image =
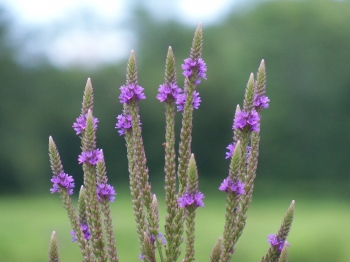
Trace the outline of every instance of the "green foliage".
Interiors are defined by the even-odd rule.
[[[326,191],[348,195],[349,176],[348,146],[350,141],[348,116],[350,109],[348,98],[350,94],[349,84],[350,38],[349,30],[350,18],[350,4],[347,0],[342,2],[308,1],[277,1],[258,4],[252,8],[232,13],[218,25],[205,28],[205,43],[203,56],[208,66],[208,80],[202,82],[199,90],[203,102],[199,110],[195,110],[192,150],[195,154],[200,174],[209,179],[217,186],[227,174],[227,162],[225,158],[225,148],[231,140],[232,110],[241,99],[241,93],[246,83],[247,72],[255,70],[257,64],[264,58],[268,69],[267,84],[271,110],[267,110],[263,118],[260,161],[257,177],[257,194],[268,196],[275,193],[273,183],[295,184],[299,187],[289,187],[297,195],[304,191],[317,195]],[[1,136],[0,141],[1,179],[0,193],[7,193],[30,191],[48,193],[50,174],[46,153],[46,137],[52,135],[60,146],[66,173],[74,176],[77,185],[82,184],[82,170],[77,164],[80,142],[71,127],[80,110],[81,90],[88,74],[92,78],[95,91],[95,114],[99,119],[99,148],[103,148],[110,174],[110,183],[122,183],[128,181],[124,142],[114,128],[116,117],[121,111],[121,105],[117,106],[119,87],[124,84],[125,74],[124,64],[105,67],[89,72],[77,69],[61,70],[46,64],[36,68],[20,66],[14,62],[15,48],[7,44],[8,21],[0,20],[0,44],[2,52],[0,58],[0,116]],[[153,184],[163,175],[163,164],[164,120],[163,105],[155,99],[158,86],[163,82],[164,60],[169,44],[177,58],[178,76],[182,60],[187,57],[189,43],[182,40],[192,38],[193,30],[173,21],[157,22],[148,13],[142,12],[140,16],[135,16],[134,31],[138,39],[142,39],[135,48],[138,58],[139,84],[145,88],[147,100],[140,103],[144,141]]]

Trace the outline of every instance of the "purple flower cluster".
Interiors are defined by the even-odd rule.
[[[120,103],[130,103],[131,100],[134,99],[137,101],[147,98],[143,92],[144,88],[141,87],[141,86],[133,84],[129,84],[124,86],[124,85],[120,87],[121,93],[119,97],[120,101]]]
[[[73,194],[73,189],[75,186],[73,177],[63,172],[62,171],[59,175],[55,176],[54,175],[50,181],[53,183],[53,188],[49,189],[51,193],[60,192],[60,190],[64,188],[67,190],[69,196]]]
[[[117,122],[115,128],[121,130],[118,130],[118,132],[120,135],[124,135],[126,132],[126,130],[131,129],[132,125],[132,119],[131,115],[127,115],[125,116],[121,114],[117,116]]]
[[[228,191],[234,192],[237,196],[239,195],[246,194],[244,187],[245,186],[244,183],[243,183],[239,181],[235,182],[233,181],[229,178],[225,179],[224,180],[221,184],[219,188],[220,191],[230,192]]]
[[[233,129],[242,129],[247,128],[252,132],[259,132],[260,130],[260,118],[258,114],[255,109],[251,109],[253,110],[249,112],[239,111],[236,115],[236,116],[234,120]]]
[[[269,234],[271,235],[268,235],[268,243],[269,243],[274,246],[278,247],[279,252],[283,252],[282,251],[285,245],[290,246],[290,245],[287,241],[281,240],[278,239],[277,235],[273,234]]]
[[[82,133],[86,128],[87,116],[89,114],[84,114],[86,115],[80,115],[73,124],[73,128],[76,132],[77,135]],[[97,118],[93,117],[93,122],[94,128],[96,131],[97,127],[97,123],[100,121]]]
[[[203,199],[205,195],[200,192],[193,194],[186,192],[185,194],[178,198],[178,205],[182,208],[193,207],[197,208],[198,207],[204,207]]]
[[[175,102],[177,105],[177,110],[179,111],[183,111],[186,101],[186,94],[179,94],[177,97],[176,102]],[[201,101],[201,97],[200,99],[199,94],[197,91],[194,91],[193,96],[193,102],[192,104],[193,108],[198,109],[199,106]]]
[[[114,202],[116,195],[116,191],[115,193],[114,187],[108,184],[99,183],[101,184],[97,184],[96,190],[97,198],[98,196],[98,201],[101,202],[101,199],[108,199],[109,202]]]
[[[78,160],[79,164],[86,163],[88,163],[92,165],[96,165],[97,163],[102,161],[103,159],[104,158],[102,149],[97,149],[97,150],[82,152],[80,156],[79,154]]]
[[[91,236],[91,234],[89,230],[89,228],[87,224],[81,224],[80,226],[86,240],[89,240]],[[72,242],[76,242],[77,240],[76,233],[73,229],[70,233],[72,236]]]
[[[263,95],[264,96],[260,96],[256,94],[254,96],[254,106],[257,108],[267,108],[269,107],[269,103],[270,101],[268,97]]]
[[[188,58],[184,60],[184,64],[182,64],[183,74],[185,76],[189,78],[191,78],[194,73],[196,78],[195,82],[195,86],[196,85],[200,83],[200,78],[206,79],[206,75],[207,67],[205,63],[202,58],[198,58],[197,60],[190,59],[192,58]]]
[[[226,151],[226,155],[225,159],[231,158],[233,155],[235,148],[236,144],[234,143],[229,144],[226,148],[226,149],[230,150],[227,152]],[[250,153],[250,146],[247,146],[246,151],[246,161],[248,161]]]
[[[170,85],[163,84],[159,86],[158,91],[159,92],[156,97],[160,102],[165,102],[171,100],[176,100],[181,90],[175,83],[170,83]]]

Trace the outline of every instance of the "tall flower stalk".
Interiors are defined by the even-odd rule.
[[[186,191],[187,181],[187,171],[191,153],[192,133],[193,123],[193,109],[198,107],[199,102],[198,97],[198,92],[196,92],[196,87],[200,82],[200,78],[206,78],[206,74],[207,68],[201,56],[202,55],[203,37],[202,27],[200,23],[195,32],[190,53],[190,57],[184,60],[184,64],[182,64],[183,74],[185,77],[183,93],[177,97],[178,110],[183,110],[182,119],[182,125],[180,133],[179,151],[178,158],[178,166],[177,175],[179,183],[179,190],[177,196],[178,198],[184,195]],[[180,246],[182,242],[183,226],[185,214],[182,209],[178,208],[174,221],[174,229],[177,234],[175,245],[173,248],[175,254],[173,258],[177,259],[180,255]]]
[[[176,261],[179,254],[177,252],[177,245],[180,241],[181,233],[177,232],[174,224],[177,211],[177,206],[176,189],[177,185],[176,180],[176,164],[175,160],[176,156],[175,149],[175,126],[176,100],[181,91],[176,82],[176,71],[175,58],[171,47],[169,47],[166,62],[164,83],[159,86],[157,98],[160,102],[164,102],[165,108],[166,127],[165,130],[165,141],[164,145],[165,151],[165,164],[164,168],[165,176],[165,199],[167,215],[166,214],[165,232],[167,243],[165,249],[166,261]]]
[[[196,86],[200,83],[200,78],[206,78],[206,65],[201,57],[202,53],[203,39],[202,27],[200,23],[195,32],[190,53],[190,57],[185,60],[182,66],[184,77],[185,75],[184,90],[184,95],[177,99],[177,104],[183,105],[183,96],[185,96],[185,101],[183,109],[182,127],[180,133],[180,140],[178,161],[179,163],[178,168],[179,190],[179,195],[181,195],[185,192],[187,179],[186,174],[191,153],[192,131],[193,112],[194,94],[196,90]]]

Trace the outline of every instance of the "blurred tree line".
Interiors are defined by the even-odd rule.
[[[227,175],[229,161],[225,159],[226,146],[232,141],[232,124],[235,106],[243,101],[244,91],[250,72],[256,72],[261,59],[265,59],[267,68],[267,94],[271,101],[269,109],[264,110],[262,119],[260,156],[257,181],[260,185],[257,193],[273,197],[276,183],[283,191],[286,187],[298,193],[318,194],[333,193],[348,196],[350,162],[349,158],[350,98],[350,6],[350,2],[298,1],[276,1],[257,4],[252,8],[235,11],[215,25],[209,26],[204,25],[204,46],[203,57],[208,67],[207,81],[202,81],[198,88],[203,102],[194,115],[193,148],[199,168],[199,174],[216,187]],[[95,95],[95,106],[94,113],[100,120],[97,135],[98,147],[104,149],[110,181],[119,190],[128,180],[125,143],[114,128],[117,115],[121,113],[122,106],[119,102],[119,87],[125,83],[126,61],[115,65],[104,66],[92,71],[75,68],[58,69],[45,62],[35,67],[21,65],[15,62],[15,53],[21,47],[8,41],[9,20],[0,18],[0,84],[1,88],[0,105],[1,109],[0,122],[1,131],[0,144],[1,171],[0,176],[0,194],[27,192],[49,192],[51,174],[47,152],[48,136],[52,135],[57,144],[66,172],[75,177],[77,186],[82,183],[82,171],[76,160],[80,152],[80,142],[71,126],[79,115],[83,92],[87,77],[91,77]],[[168,46],[172,46],[177,60],[178,84],[182,87],[181,62],[188,56],[194,29],[173,20],[159,21],[142,8],[138,8],[129,25],[138,39],[138,44],[129,48],[135,50],[138,61],[139,82],[145,89],[147,99],[139,104],[145,145],[152,184],[163,181],[164,106],[155,99],[158,87],[163,82],[165,58]],[[181,123],[179,113],[176,121],[178,131]]]

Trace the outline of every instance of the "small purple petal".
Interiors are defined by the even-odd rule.
[[[279,242],[276,235],[275,234],[271,234],[269,235],[268,236],[268,241],[271,245],[275,246],[279,245]]]
[[[150,238],[151,243],[154,244],[156,240],[155,236],[152,234]]]
[[[159,232],[158,237],[161,241],[163,245],[167,245],[165,244],[167,243],[162,233],[160,233]]]
[[[77,240],[76,234],[74,230],[73,229],[70,233],[72,236],[72,242],[76,242]]]
[[[82,133],[86,128],[87,116],[88,114],[83,115],[85,116],[80,115],[73,124],[73,128],[76,132],[77,135]],[[97,128],[97,123],[100,121],[97,118],[93,117],[93,121],[94,129],[95,131]]]
[[[233,155],[233,154],[235,147],[235,143],[232,143],[230,144],[225,148],[229,150],[230,151],[226,152],[226,156],[225,159],[231,158]]]
[[[227,192],[230,187],[231,182],[229,178],[225,179],[224,179],[219,188],[220,191],[224,191]]]

